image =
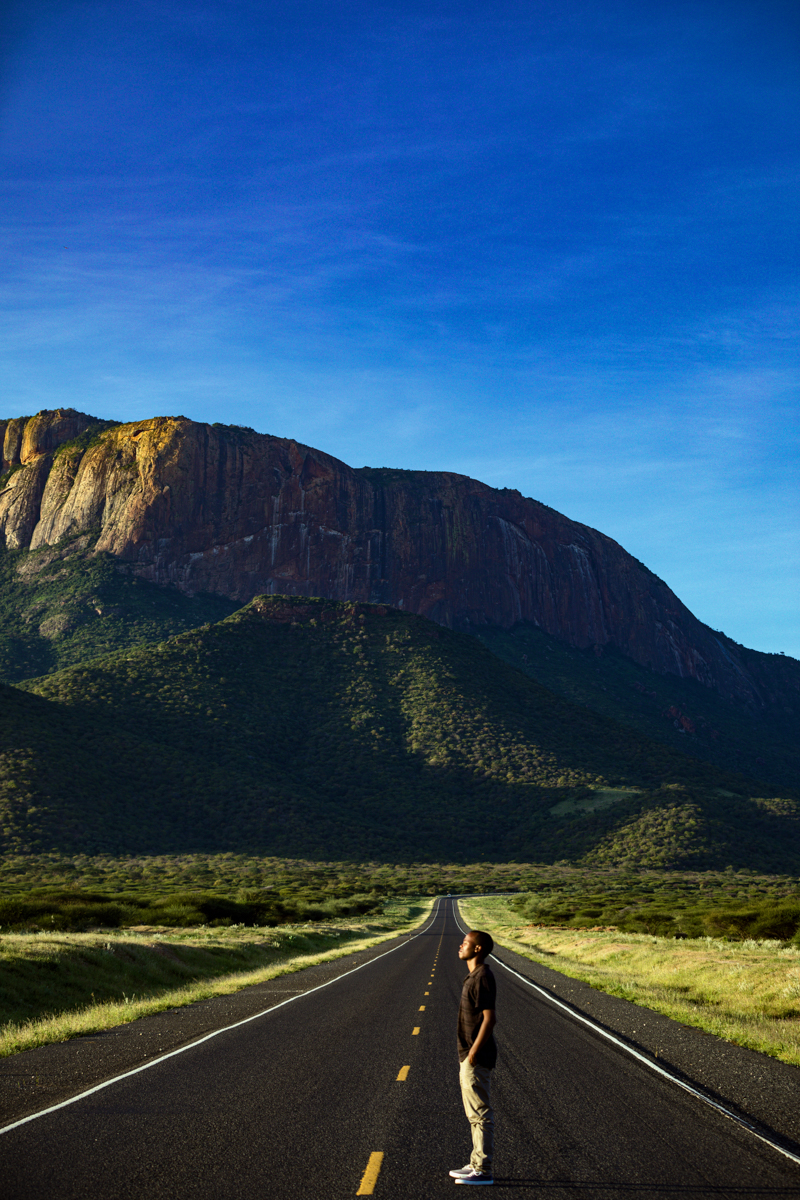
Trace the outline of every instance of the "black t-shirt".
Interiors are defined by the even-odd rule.
[[[465,1060],[482,1024],[484,1010],[496,1008],[496,985],[492,970],[484,964],[477,967],[464,981],[459,1007],[457,1032],[459,1061]],[[497,1059],[497,1048],[492,1033],[482,1044],[475,1059],[475,1065],[493,1069]]]

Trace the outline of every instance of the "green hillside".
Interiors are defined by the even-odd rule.
[[[162,588],[131,575],[109,554],[91,554],[87,538],[81,538],[71,543],[32,552],[0,550],[0,681],[15,683],[138,644],[158,642],[185,630],[223,618],[236,609],[236,603],[217,596],[186,596],[175,588]]]
[[[608,646],[601,651],[575,649],[527,624],[511,630],[483,627],[478,636],[493,653],[565,699],[599,713],[671,748],[765,782],[768,787],[795,792],[800,788],[800,742],[797,716],[785,702],[792,699],[794,659],[773,656],[777,668],[785,664],[790,676],[782,696],[774,696],[768,710],[756,714],[692,680],[655,674]],[[17,683],[135,646],[159,643],[176,634],[225,618],[236,609],[236,603],[222,596],[187,595],[174,588],[160,587],[138,578],[109,554],[93,554],[90,539],[83,537],[71,543],[34,551],[0,551],[0,682]]]
[[[2,843],[6,852],[137,854],[229,851],[331,859],[574,862],[692,868],[744,867],[796,871],[800,848],[797,796],[772,790],[677,752],[553,694],[470,638],[390,608],[263,596],[215,625],[206,625],[158,644],[125,650],[0,691],[0,719],[6,733],[0,758]]]
[[[695,680],[657,674],[608,646],[581,650],[567,645],[531,625],[522,624],[511,630],[485,628],[479,634],[481,641],[497,655],[565,699],[587,707],[673,749],[766,782],[771,787],[796,792],[800,787],[800,723],[796,712],[777,702],[761,713],[726,699]],[[776,665],[798,666],[792,658],[775,655]]]

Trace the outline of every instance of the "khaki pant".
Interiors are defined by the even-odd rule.
[[[473,1149],[470,1159],[470,1166],[475,1170],[488,1174],[492,1174],[492,1166],[494,1135],[494,1120],[490,1094],[491,1076],[491,1069],[470,1064],[467,1057],[460,1064],[460,1085],[465,1112],[471,1126]]]

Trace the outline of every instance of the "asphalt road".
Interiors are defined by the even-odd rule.
[[[453,1194],[447,1171],[468,1161],[470,1140],[458,1089],[454,1023],[465,969],[456,956],[462,933],[445,900],[424,932],[351,974],[72,1103],[21,1125],[0,1136],[0,1194],[4,1200],[151,1200],[253,1200],[356,1196],[369,1163],[382,1154],[372,1195],[420,1200]],[[579,1200],[652,1200],[663,1197],[800,1197],[800,1167],[641,1064],[497,966],[499,1064],[495,1078],[497,1133],[495,1181],[510,1196]]]

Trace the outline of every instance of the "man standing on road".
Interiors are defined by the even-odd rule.
[[[490,1096],[491,1073],[496,1064],[497,1050],[492,1031],[496,1023],[496,985],[492,971],[484,962],[493,949],[493,938],[483,931],[469,931],[459,949],[459,958],[467,963],[469,974],[464,982],[459,1007],[457,1032],[460,1067],[460,1083],[464,1108],[472,1130],[473,1151],[468,1166],[449,1171],[457,1184],[493,1184],[492,1164],[494,1132],[494,1122]]]

